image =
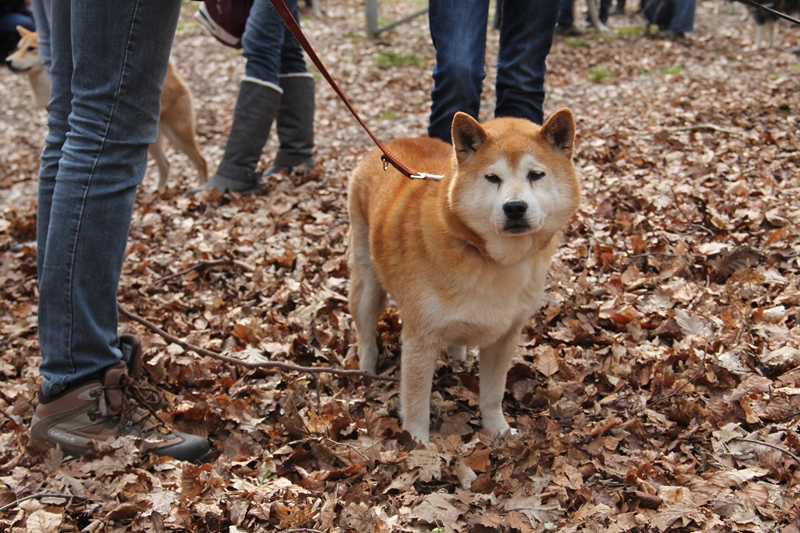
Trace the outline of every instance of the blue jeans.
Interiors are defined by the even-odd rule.
[[[35,19],[38,36],[39,52],[44,66],[49,74],[51,63],[51,37],[50,26],[51,0],[31,0],[32,11]]]
[[[670,23],[670,30],[676,33],[685,33],[692,32],[693,28],[696,5],[696,0],[675,0],[675,9],[673,17]]]
[[[39,370],[43,377],[42,392],[47,395],[57,394],[69,385],[95,377],[122,358],[117,331],[118,321],[116,298],[136,191],[146,169],[148,145],[156,140],[162,88],[181,4],[180,0],[61,0],[53,2],[51,17],[52,53],[52,91],[47,135],[41,161],[37,221],[39,298],[39,339],[43,359]]]
[[[453,117],[457,111],[466,112],[477,119],[479,115],[482,85],[485,74],[484,66],[489,0],[431,0],[429,6],[430,31],[436,51],[436,65],[433,72],[434,84],[428,135],[451,143],[451,126]],[[559,2],[551,0],[505,0],[502,7],[500,31],[500,46],[497,71],[495,117],[507,116],[527,119],[542,125],[543,116],[545,61],[552,44]]]
[[[302,49],[271,4],[269,0],[254,0],[242,39],[243,55],[247,60],[244,76],[279,86],[279,75],[306,73],[307,69]],[[295,19],[299,21],[298,0],[287,0],[286,3]]]
[[[557,27],[561,29],[568,29],[574,25],[574,0],[560,0],[559,7],[559,12],[557,18]]]

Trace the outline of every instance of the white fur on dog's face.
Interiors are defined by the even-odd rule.
[[[531,152],[518,157],[518,163],[515,167],[507,158],[499,158],[483,167],[461,175],[451,184],[450,195],[451,203],[467,225],[485,240],[488,253],[501,264],[514,264],[530,249],[538,235],[550,235],[566,223],[575,207],[568,183],[563,176],[557,176],[558,168],[548,167]]]
[[[10,70],[19,73],[27,72],[43,68],[42,60],[39,53],[37,34],[31,34],[27,36],[23,36],[18,45],[18,49],[6,58],[6,62]]]
[[[506,158],[496,160],[485,168],[482,176],[472,176],[470,184],[465,188],[459,201],[459,210],[469,221],[478,222],[476,229],[482,234],[486,234],[487,224],[498,237],[527,235],[541,231],[551,211],[565,208],[559,201],[563,196],[551,171],[531,154],[525,154],[515,169]]]

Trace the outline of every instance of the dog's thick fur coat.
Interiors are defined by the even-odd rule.
[[[349,189],[351,287],[349,301],[357,332],[361,370],[376,372],[378,351],[375,334],[379,317],[385,309],[387,292],[396,301],[402,318],[401,405],[404,427],[416,439],[426,441],[429,437],[431,385],[437,358],[445,347],[451,356],[464,359],[467,347],[479,347],[480,383],[480,407],[484,427],[500,434],[509,428],[502,411],[505,378],[522,329],[540,303],[551,258],[557,246],[559,231],[579,208],[580,188],[572,160],[576,124],[570,111],[563,108],[551,116],[542,127],[523,119],[499,118],[482,125],[466,114],[457,113],[452,126],[453,146],[431,138],[405,139],[388,143],[389,150],[418,170],[445,175],[441,182],[410,180],[393,169],[384,172],[380,151],[371,152],[354,170]]]

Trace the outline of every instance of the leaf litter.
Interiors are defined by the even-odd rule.
[[[800,370],[798,258],[800,59],[789,50],[799,42],[795,28],[780,27],[777,48],[752,52],[753,24],[703,1],[690,42],[644,37],[638,15],[611,18],[612,33],[556,40],[548,62],[546,113],[569,105],[579,121],[576,160],[583,184],[584,205],[568,226],[551,274],[544,306],[524,329],[508,380],[504,410],[515,433],[498,438],[480,429],[475,355],[461,366],[441,362],[433,381],[433,442],[415,445],[399,426],[397,383],[373,379],[243,366],[197,355],[134,322],[122,320],[121,328],[143,337],[148,372],[168,394],[167,420],[176,428],[209,437],[218,455],[212,463],[198,466],[139,454],[134,442],[98,443],[96,452],[76,460],[30,440],[28,396],[38,382],[37,297],[34,247],[37,171],[46,117],[32,108],[25,79],[4,71],[0,155],[0,307],[0,529],[11,531],[327,531],[388,532],[695,531],[798,532],[800,488]],[[345,108],[317,75],[317,169],[265,179],[261,194],[185,196],[197,178],[186,157],[172,151],[168,191],[155,194],[152,166],[138,194],[119,297],[121,305],[182,341],[249,362],[278,361],[303,366],[357,369],[352,321],[347,308],[346,187],[348,172],[372,146]],[[303,17],[307,34],[354,104],[382,139],[423,134],[427,123],[433,53],[424,16],[369,41],[365,39],[363,5],[351,0],[330,0],[327,18]],[[185,5],[173,52],[178,69],[194,91],[200,146],[212,165],[221,159],[244,61],[240,54],[220,46],[196,24],[189,4]],[[398,377],[400,316],[390,307],[379,324],[380,374]],[[498,34],[490,31],[482,119],[491,115]],[[400,16],[413,6],[384,2],[382,16]],[[274,133],[260,162],[263,168],[276,150]],[[413,58],[387,67],[385,57]]]

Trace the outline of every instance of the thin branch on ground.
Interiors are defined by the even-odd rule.
[[[287,371],[294,371],[312,374],[327,373],[342,376],[362,377],[374,380],[400,382],[399,377],[379,375],[363,371],[338,369],[325,367],[308,367],[275,361],[251,362],[220,354],[220,353],[190,344],[172,335],[141,317],[127,310],[118,303],[119,312],[129,319],[139,323],[168,341],[178,345],[187,350],[222,361],[252,369],[259,368],[275,368]]]
[[[170,280],[184,275],[195,270],[203,268],[217,266],[227,264],[231,264],[236,265],[245,270],[252,272],[256,269],[255,268],[241,261],[233,260],[227,258],[223,259],[210,261],[202,261],[190,267],[175,273],[167,275],[153,282],[154,285],[162,284]]]
[[[689,224],[689,225],[705,232],[709,235],[713,236],[714,232],[706,227],[700,224],[693,222],[682,209],[679,202],[676,194],[673,187],[671,189],[676,207],[680,213]]]
[[[24,501],[32,499],[51,498],[60,498],[68,500],[78,499],[86,501],[108,501],[106,500],[98,500],[77,495],[52,493],[37,493],[20,498],[19,498],[5,505],[0,507],[0,512],[4,511],[13,507]]]
[[[731,134],[738,135],[743,132],[724,128],[708,123],[707,123],[693,125],[667,128],[665,128],[666,131],[675,132],[682,131],[705,130],[709,130],[718,132]]]
[[[782,452],[789,456],[799,464],[800,464],[800,457],[799,457],[790,451],[782,447],[773,444],[751,439],[737,437],[730,440],[765,446]]]
[[[652,405],[655,405],[672,398],[678,395],[682,390],[696,379],[706,368],[706,361],[708,345],[708,341],[707,339],[703,352],[703,356],[700,363],[700,367],[695,371],[694,375],[677,389],[668,395],[653,400]],[[663,379],[663,372],[662,377]]]

